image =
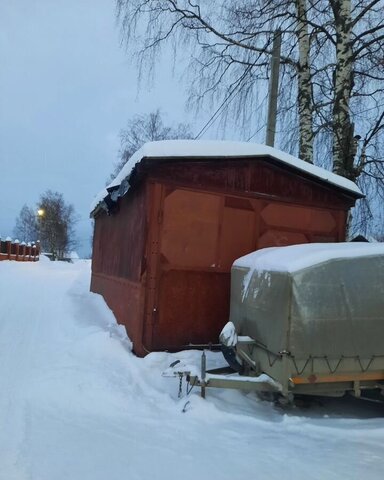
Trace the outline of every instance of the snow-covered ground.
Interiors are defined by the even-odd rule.
[[[84,260],[73,264],[42,262],[25,264],[2,261],[0,265],[0,480],[113,480],[218,479],[222,480],[263,479],[382,479],[384,472],[384,407],[352,400],[335,400],[285,412],[251,394],[230,391],[208,390],[206,400],[201,399],[197,390],[178,400],[178,380],[161,377],[161,373],[175,359],[199,364],[199,353],[191,352],[151,354],[140,360],[130,353],[129,344],[100,296],[89,293],[90,264]],[[221,363],[220,354],[209,354],[210,363]]]

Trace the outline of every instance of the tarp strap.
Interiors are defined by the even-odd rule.
[[[362,373],[364,373],[369,370],[373,362],[377,358],[384,358],[384,355],[375,355],[371,356],[365,366],[364,366],[359,355],[353,356],[341,356],[333,368],[327,356],[312,356],[308,357],[304,364],[303,368],[299,368],[294,356],[289,355],[290,360],[291,359],[296,371],[296,375],[301,375],[305,370],[309,362],[313,362],[315,360],[323,360],[326,364],[331,375],[337,371],[344,360],[356,360]]]
[[[310,356],[305,360],[303,368],[302,366],[300,369],[294,355],[289,352],[285,352],[275,353],[269,350],[259,342],[255,341],[257,343],[257,347],[263,349],[267,354],[268,362],[270,367],[273,367],[276,362],[281,359],[285,355],[290,358],[294,366],[297,375],[301,375],[306,369],[309,363],[312,362],[312,365],[315,360],[323,360],[326,364],[331,375],[337,371],[344,360],[356,360],[362,373],[364,373],[369,370],[373,362],[377,358],[384,358],[384,355],[372,355],[368,360],[365,367],[359,355],[353,356],[345,356],[343,355],[338,358],[335,366],[333,368],[330,362],[328,356]]]

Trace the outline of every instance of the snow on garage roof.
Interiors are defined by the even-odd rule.
[[[144,158],[184,158],[188,159],[193,158],[203,158],[216,157],[227,158],[256,157],[271,157],[280,161],[296,169],[311,175],[317,178],[355,194],[355,196],[360,197],[364,196],[358,187],[352,181],[290,155],[275,148],[259,144],[244,142],[220,141],[180,140],[164,140],[144,144],[143,147],[133,154],[113,181],[96,196],[91,206],[91,212],[109,195],[109,190],[120,186],[125,179],[128,179],[136,165]]]
[[[239,267],[248,268],[252,271],[272,271],[292,273],[306,268],[332,260],[339,259],[371,256],[378,255],[384,255],[384,243],[351,242],[347,243],[318,243],[266,248],[253,252],[236,260],[232,266]]]

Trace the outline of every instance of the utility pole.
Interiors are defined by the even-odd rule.
[[[277,109],[278,92],[279,84],[280,57],[281,51],[281,31],[277,29],[274,33],[271,63],[271,72],[269,86],[268,114],[267,121],[266,145],[274,147],[276,129]]]

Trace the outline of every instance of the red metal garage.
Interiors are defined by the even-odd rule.
[[[230,269],[235,259],[254,250],[266,247],[312,242],[345,241],[345,229],[348,210],[362,194],[352,182],[269,147],[249,143],[181,141],[165,141],[147,144],[133,156],[114,182],[96,198],[92,211],[95,222],[91,290],[102,295],[120,323],[125,325],[138,356],[157,350],[177,350],[191,344],[216,343],[221,329],[228,319],[229,303]]]

